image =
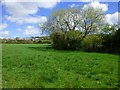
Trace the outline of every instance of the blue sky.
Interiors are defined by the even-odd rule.
[[[5,3],[1,3],[0,5],[2,12],[0,15],[0,19],[3,21],[0,24],[0,33],[2,38],[5,37],[9,38],[20,37],[24,37],[37,36],[41,35],[42,37],[41,31],[38,26],[40,22],[41,23],[44,23],[53,11],[59,8],[61,8],[63,9],[68,7],[73,8],[71,7],[83,6],[87,4],[86,2],[51,2],[53,3],[49,2],[39,3],[40,2],[35,3],[31,2],[3,2]],[[105,14],[108,22],[111,24],[116,24],[118,21],[118,2],[92,2],[88,4],[90,4],[95,8],[99,6],[99,7],[103,8],[104,11],[105,9]],[[14,0],[16,1],[18,0]]]

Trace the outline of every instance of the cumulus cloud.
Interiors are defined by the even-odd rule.
[[[18,32],[22,32],[22,29],[20,28],[17,29]]]
[[[74,7],[78,7],[82,5],[77,4],[70,4],[69,7],[73,8]]]
[[[5,2],[56,2],[54,3],[59,2],[62,0],[0,0],[0,1]]]
[[[33,0],[26,0],[26,2],[21,2],[21,0],[14,0],[11,2],[10,2],[11,0],[4,0],[3,5],[5,6],[6,10],[9,14],[9,16],[5,16],[5,19],[10,21],[12,22],[21,23],[19,24],[26,23],[33,23],[31,24],[45,22],[47,20],[45,16],[34,16],[32,15],[36,15],[37,11],[38,13],[39,8],[50,8],[48,9],[55,7],[57,3],[59,0],[54,0],[54,2],[51,1],[53,0],[50,0],[46,2],[43,2],[46,0],[41,0],[41,2],[29,2],[31,1],[35,1]]]
[[[73,1],[74,2],[96,2],[94,1],[101,2],[119,2],[119,0],[61,0],[63,1],[67,2],[65,1],[69,2]]]
[[[0,24],[0,37],[5,37],[9,35],[9,31],[4,29],[8,28],[6,27],[8,26],[7,23],[2,23],[4,24]]]
[[[78,1],[85,2],[90,2],[101,1],[99,0],[80,0]]]
[[[24,35],[37,35],[35,34],[39,35],[41,33],[39,29],[33,26],[27,26],[24,31],[23,34]]]
[[[39,16],[35,17],[31,16],[24,17],[26,16],[20,17],[14,16],[16,17],[12,16],[5,16],[5,20],[6,19],[12,22],[16,22],[18,24],[29,23],[33,24],[38,23],[43,23],[47,21],[47,18],[43,16]]]
[[[18,2],[49,2],[47,1],[52,2],[57,2],[55,1],[61,2],[59,1],[64,2],[91,2],[95,1],[104,2],[119,2],[119,0],[0,0],[1,1],[13,2],[17,1]]]
[[[0,37],[5,37],[9,35],[9,31],[5,30],[6,31],[0,31]]]
[[[108,4],[103,4],[99,2],[95,1],[96,2],[92,2],[88,4],[84,5],[83,9],[84,8],[88,8],[86,7],[91,6],[94,8],[101,8],[105,13],[108,9]]]
[[[111,25],[120,23],[120,20],[118,20],[118,14],[120,17],[120,13],[116,12],[112,14],[106,14],[106,20],[110,25],[111,23]],[[100,8],[104,10],[102,11],[106,12],[108,9],[108,4],[104,4],[93,0],[93,2],[86,4],[85,4],[83,8],[88,8],[86,7],[91,6],[95,8]],[[77,5],[75,4],[71,4],[71,7],[75,7]],[[90,0],[84,0],[87,1],[92,1]]]
[[[112,14],[107,14],[106,17],[107,22],[112,25],[115,24],[116,24],[120,23],[120,21],[118,19],[118,15],[120,15],[120,13],[116,12]]]
[[[2,23],[4,24],[0,24],[0,30],[2,30],[6,28],[7,27],[7,23]]]

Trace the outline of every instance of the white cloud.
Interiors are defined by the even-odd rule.
[[[92,2],[99,1],[101,0],[79,0],[82,2]]]
[[[78,7],[82,5],[77,4],[70,4],[69,7],[73,8],[74,7]]]
[[[12,22],[21,23],[19,24],[26,23],[34,23],[32,24],[37,23],[41,23],[46,21],[47,20],[45,16],[34,16],[32,15],[36,15],[37,11],[38,13],[39,8],[51,8],[55,7],[57,3],[59,0],[54,0],[54,2],[51,1],[53,0],[51,0],[47,2],[43,2],[46,0],[42,0],[41,2],[30,2],[30,0],[29,1],[27,2],[22,2],[19,0],[13,0],[11,3],[10,0],[4,0],[3,5],[5,6],[6,10],[9,14],[9,16],[5,16],[5,19],[10,21]],[[31,1],[35,1],[33,0],[31,0]]]
[[[95,1],[96,2],[92,2],[83,6],[85,7],[83,8],[87,8],[88,6],[92,6],[94,8],[101,8],[104,12],[108,10],[108,4],[103,4],[99,2]]]
[[[82,2],[98,2],[102,0],[100,0],[79,0]]]
[[[17,16],[15,15],[20,16],[26,16],[30,14],[36,14],[39,8],[53,8],[55,5],[56,7],[57,1],[55,2],[28,2],[30,1],[26,2],[19,2],[15,1],[17,2],[4,2],[3,5],[5,5],[7,9],[8,12],[14,16]]]
[[[18,24],[29,23],[33,24],[38,23],[43,23],[47,21],[47,18],[43,16],[39,16],[35,17],[31,16],[21,17],[7,16],[5,16],[5,20],[6,19],[12,22],[16,22]]]
[[[6,29],[7,28],[8,24],[6,23],[2,23],[4,24],[0,24],[0,38],[1,38],[5,37],[9,35],[9,31],[4,29]]]
[[[17,29],[18,32],[22,32],[22,29],[20,28]]]
[[[119,0],[61,0],[61,2],[96,2],[94,1],[101,2],[119,2]]]
[[[101,2],[119,2],[119,0],[80,0],[78,1],[85,2],[92,2],[96,1]]]
[[[68,6],[72,8],[75,7],[75,4],[71,4],[71,5]]]
[[[6,28],[7,27],[7,23],[2,23],[4,24],[0,24],[0,30],[2,30]]]
[[[60,2],[62,0],[0,0],[3,2]]]
[[[0,37],[5,37],[9,35],[9,31],[5,30],[6,31],[0,31]]]
[[[37,33],[37,35],[41,34],[40,30],[37,28],[33,26],[27,26],[23,33],[25,35],[36,35]]]
[[[113,25],[114,24],[118,24],[118,15],[120,15],[120,13],[116,12],[112,14],[107,14],[106,17],[106,19],[108,23]]]

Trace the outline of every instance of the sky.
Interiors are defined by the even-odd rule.
[[[76,0],[70,2],[63,0],[65,1],[56,0],[52,1],[52,0],[47,1],[41,0],[35,1],[37,0],[4,0],[0,0],[1,1],[0,6],[1,13],[0,14],[0,38],[12,38],[19,37],[23,38],[24,37],[39,36],[43,36],[46,34],[42,34],[42,32],[40,28],[39,29],[39,24],[46,22],[49,17],[51,13],[52,12],[59,8],[60,8],[64,9],[69,7],[70,8],[82,6],[88,5],[88,4],[94,7],[95,8],[99,7],[103,9],[105,13],[106,17],[106,21],[111,24],[117,24],[118,22],[118,14],[120,14],[118,11],[118,2],[101,2],[98,0],[97,1],[91,0],[84,0],[84,2],[80,0],[81,1],[74,1]]]

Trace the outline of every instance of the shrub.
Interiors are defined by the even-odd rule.
[[[56,49],[61,50],[59,49],[63,50],[67,50],[68,48],[68,43],[66,35],[64,33],[56,32],[51,35],[51,36],[53,40],[53,44],[52,44],[54,49]]]
[[[71,50],[79,50],[80,48],[81,36],[81,32],[77,31],[68,31],[67,34],[67,38],[70,51]]]
[[[54,49],[65,50],[79,50],[80,46],[81,36],[81,32],[77,31],[69,31],[65,33],[60,32],[56,32],[52,34],[51,35],[52,40],[53,38],[53,45]]]
[[[120,29],[118,30],[114,33],[113,34],[103,35],[103,42],[102,43],[104,51],[105,50],[108,52],[114,52],[119,53],[120,51],[120,42],[119,44],[120,40]]]
[[[101,35],[99,34],[94,34],[90,35],[86,36],[87,37],[83,39],[82,44],[83,45],[81,45],[83,50],[86,51],[97,51],[101,50],[102,46],[102,42],[103,40]]]
[[[120,30],[118,30],[114,33],[106,34],[94,34],[86,36],[82,42],[82,50],[87,51],[97,51],[102,52],[115,53],[119,53],[120,51],[120,42],[119,44],[120,40],[120,37],[119,39],[120,35]]]

